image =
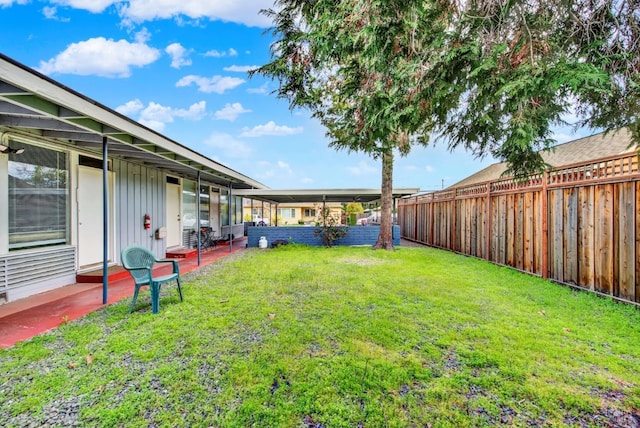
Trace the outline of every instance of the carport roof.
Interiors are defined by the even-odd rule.
[[[268,188],[261,183],[208,158],[193,150],[71,89],[48,77],[0,53],[0,131],[10,132],[13,139],[25,138],[25,143],[35,138],[101,157],[104,137],[108,143],[108,156],[137,162],[179,177],[195,179],[199,171],[202,182],[237,188]]]
[[[342,203],[355,202],[368,203],[381,199],[381,189],[295,189],[283,190],[261,189],[240,189],[234,191],[234,195],[274,203],[303,203],[338,202]],[[392,190],[394,198],[398,198],[419,193],[419,188],[397,188]]]

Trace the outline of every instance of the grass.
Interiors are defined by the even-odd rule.
[[[427,248],[400,248],[393,252],[373,251],[368,248],[335,247],[330,249],[291,245],[271,250],[251,249],[185,276],[185,302],[179,303],[174,287],[163,291],[159,315],[151,314],[148,294],[140,294],[137,312],[128,315],[128,299],[0,353],[0,426],[16,426],[57,421],[62,411],[69,420],[84,426],[338,427],[483,426],[633,426],[640,421],[640,313],[634,308],[470,258]]]

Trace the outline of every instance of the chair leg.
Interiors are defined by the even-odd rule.
[[[130,312],[131,314],[135,306],[136,301],[138,296],[140,286],[136,285],[135,288],[130,309]]]
[[[159,308],[159,300],[160,288],[160,284],[156,283],[152,283],[150,286],[151,294],[152,312],[157,315]]]
[[[180,301],[183,301],[183,296],[181,286],[180,276],[179,278],[178,276],[177,281],[177,286],[180,298]]]

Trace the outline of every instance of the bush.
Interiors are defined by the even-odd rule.
[[[321,210],[320,217],[320,227],[313,231],[314,236],[319,236],[322,242],[325,247],[332,247],[334,242],[347,234],[347,229],[339,226],[335,218],[328,207]]]

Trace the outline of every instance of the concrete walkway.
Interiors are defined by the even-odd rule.
[[[0,305],[0,348],[6,348],[56,327],[65,322],[76,319],[105,306],[102,302],[102,282],[97,283],[77,283],[8,303]],[[178,259],[181,274],[196,270],[232,253],[245,250],[246,238],[234,241],[231,253],[228,246],[221,246],[201,251],[201,264],[197,265],[197,257]],[[134,282],[128,274],[123,278],[120,274],[121,279],[109,280],[108,289],[108,305],[133,295],[134,288]],[[153,273],[169,273],[171,269],[170,264],[164,264]]]

